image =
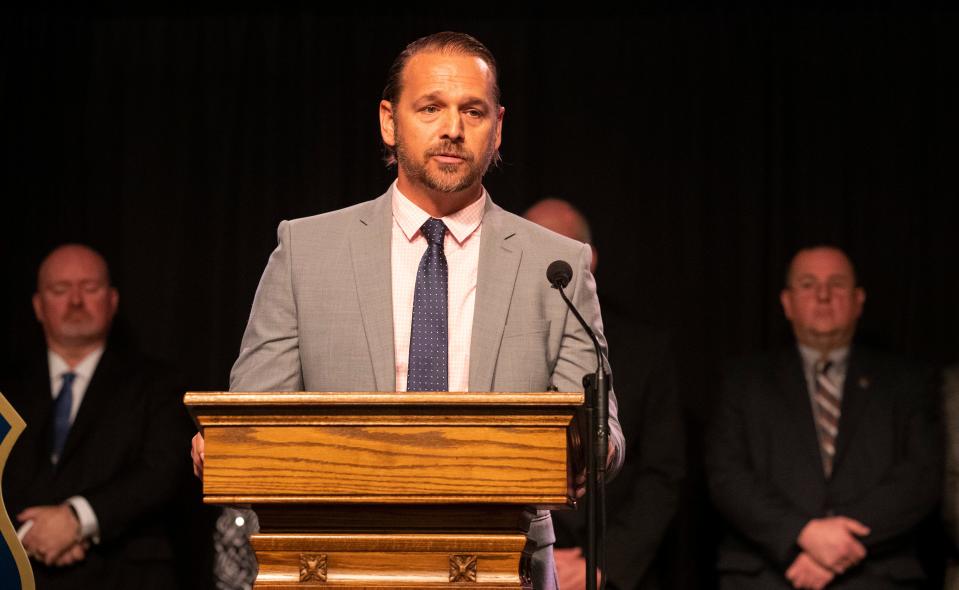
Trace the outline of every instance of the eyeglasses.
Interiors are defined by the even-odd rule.
[[[832,292],[850,292],[856,287],[855,283],[850,277],[842,276],[835,276],[829,278],[824,282],[812,277],[801,277],[792,284],[790,288],[797,291],[801,294],[807,293],[812,294],[819,293],[822,289],[826,289]]]

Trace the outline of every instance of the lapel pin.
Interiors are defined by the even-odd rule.
[[[871,383],[871,382],[869,378],[870,377],[862,376],[858,379],[858,384],[861,389],[868,389]]]

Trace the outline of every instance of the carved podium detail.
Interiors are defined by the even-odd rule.
[[[474,555],[451,555],[449,563],[450,569],[449,582],[476,582],[477,574],[477,557]]]
[[[323,582],[327,582],[327,556],[314,554],[300,554],[300,582],[316,581]]]
[[[284,393],[188,393],[184,400],[205,436],[204,501],[209,504],[250,504],[259,517],[260,532],[250,538],[259,563],[256,590],[318,586],[333,588],[448,588],[453,584],[483,590],[532,588],[528,560],[533,549],[526,540],[532,508],[563,509],[574,505],[570,488],[571,460],[566,444],[575,411],[583,399],[582,393]]]

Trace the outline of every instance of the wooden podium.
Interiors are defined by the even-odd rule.
[[[244,393],[206,392],[185,394],[185,402],[205,436],[204,499],[205,503],[251,505],[259,517],[261,532],[250,538],[260,566],[255,588],[444,588],[507,589],[532,588],[526,534],[534,508],[564,508],[574,506],[571,489],[573,417],[583,402],[583,393]]]

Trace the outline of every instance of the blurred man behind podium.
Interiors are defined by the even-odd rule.
[[[179,391],[162,383],[165,372],[125,347],[110,345],[107,337],[120,300],[103,258],[91,248],[73,243],[55,248],[40,265],[33,307],[48,347],[4,383],[4,391],[28,425],[12,452],[2,484],[6,506],[32,559],[38,590],[67,588],[166,589],[177,588],[167,510],[190,471],[181,450],[189,444],[190,424],[180,404]]]
[[[605,289],[602,298],[605,334],[610,345],[613,380],[619,399],[619,418],[627,446],[628,460],[615,480],[607,484],[607,588],[613,590],[666,589],[674,587],[664,557],[665,538],[678,508],[685,461],[685,443],[680,401],[669,340],[663,333],[637,321],[633,307]],[[583,505],[577,512],[557,511],[552,514],[558,543],[554,550],[560,587],[566,590],[585,588],[585,567],[586,525]],[[593,252],[591,271],[595,272],[598,260],[589,224],[583,215],[569,203],[561,199],[547,198],[536,203],[523,215],[528,219],[562,235],[590,245]]]

